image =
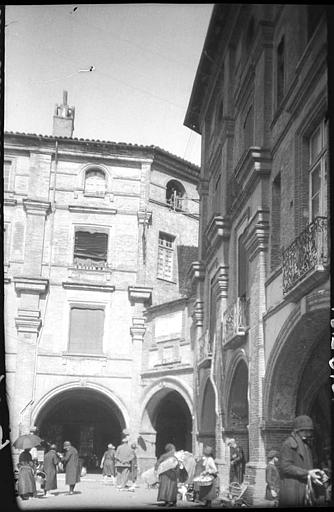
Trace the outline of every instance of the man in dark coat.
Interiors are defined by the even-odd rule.
[[[245,459],[243,450],[236,442],[233,438],[229,440],[228,444],[230,448],[230,482],[236,482],[240,484],[243,482],[244,473],[245,469]]]
[[[79,459],[78,452],[75,447],[73,447],[69,441],[65,441],[63,447],[65,451],[65,454],[62,459],[62,462],[65,468],[66,476],[66,484],[69,485],[69,494],[72,495],[74,494],[74,488],[76,483],[80,481],[80,472]]]
[[[49,451],[45,454],[43,466],[46,477],[45,480],[44,495],[47,496],[48,491],[52,490],[57,489],[57,466],[60,460],[56,452],[57,448],[55,444],[52,444]]]
[[[313,469],[313,463],[312,454],[310,446],[313,433],[313,423],[311,417],[302,415],[295,418],[293,431],[283,444],[280,451],[279,468],[281,481],[280,483],[279,506],[284,507],[298,506],[303,507],[306,503],[306,491],[308,476],[311,480],[312,484],[317,485],[322,485],[320,481],[321,477],[321,473],[319,469]]]

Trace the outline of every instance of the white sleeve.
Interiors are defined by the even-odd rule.
[[[214,459],[210,457],[207,462],[207,470],[211,473],[215,473],[217,472],[217,468],[215,464]]]

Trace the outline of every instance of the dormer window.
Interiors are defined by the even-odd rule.
[[[102,170],[98,169],[91,169],[86,171],[85,176],[85,184],[84,191],[85,195],[99,197],[104,197],[106,189],[106,178],[105,174]]]
[[[167,183],[166,190],[166,202],[172,209],[177,210],[185,210],[185,190],[182,184],[176,180],[172,180]]]

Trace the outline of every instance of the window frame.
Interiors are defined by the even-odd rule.
[[[174,283],[175,269],[174,270],[175,260],[175,245],[176,237],[168,233],[159,230],[158,239],[158,243],[157,266],[157,279],[158,279]],[[171,263],[170,265],[171,269],[170,273],[170,277],[166,277],[165,267],[166,263],[165,262],[166,258],[164,256],[163,268],[164,266],[162,275],[159,275],[159,257],[161,248],[164,250],[163,254],[171,253]],[[164,245],[160,244],[160,240],[162,240],[161,235],[165,236],[170,238],[171,247]]]
[[[90,356],[95,357],[105,357],[105,341],[107,329],[107,323],[108,319],[107,310],[107,305],[103,303],[81,302],[77,301],[69,302],[68,309],[68,331],[66,353],[69,355],[80,355],[88,357]],[[101,351],[99,352],[71,351],[71,333],[72,319],[71,317],[73,309],[81,309],[85,310],[90,309],[99,310],[103,310],[103,326],[102,330]]]
[[[73,230],[72,235],[71,260],[70,267],[76,268],[83,271],[87,270],[96,272],[110,270],[111,264],[111,227],[92,224],[81,224],[77,223],[72,226]],[[75,238],[78,231],[94,233],[103,233],[107,235],[107,253],[106,258],[105,265],[100,268],[81,268],[76,265],[74,260],[75,248]]]
[[[323,217],[327,217],[328,186],[327,182],[328,178],[328,126],[326,120],[322,119],[314,129],[308,138],[308,185],[309,191],[308,198],[309,222],[311,222],[318,216]],[[313,147],[312,142],[315,136],[319,130],[320,142],[320,147],[318,152],[312,160],[312,149]],[[315,193],[313,193],[313,186],[312,179],[317,168],[319,168],[319,190]],[[313,204],[313,200],[317,195],[319,198],[318,214],[314,215]]]
[[[85,168],[84,177],[83,192],[85,197],[103,198],[106,196],[107,190],[107,176],[105,170],[97,166],[97,167],[92,166],[86,169]],[[102,191],[94,190],[96,191],[87,191],[86,187],[87,177],[88,174],[93,172],[100,173],[98,174],[103,175],[104,181],[104,190]]]

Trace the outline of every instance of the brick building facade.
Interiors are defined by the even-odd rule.
[[[70,439],[87,462],[93,454],[100,458],[108,442],[119,444],[123,429],[129,429],[131,440],[137,440],[140,470],[150,467],[166,442],[172,441],[180,448],[191,449],[193,400],[192,387],[193,371],[190,337],[189,291],[186,280],[186,267],[197,258],[198,230],[198,193],[196,187],[200,170],[196,166],[156,147],[73,138],[75,108],[68,106],[66,92],[62,104],[56,106],[52,136],[18,133],[4,133],[4,255],[6,379],[12,438],[37,426],[42,437],[61,446],[64,439]]]
[[[264,499],[266,455],[270,449],[278,449],[290,430],[295,414],[311,414],[316,426],[315,456],[321,459],[324,446],[330,442],[329,334],[329,312],[328,191],[327,53],[326,12],[323,6],[263,4],[217,4],[214,8],[195,80],[184,124],[202,135],[202,158],[199,184],[200,210],[199,261],[192,263],[190,275],[196,294],[192,314],[194,322],[194,428],[197,444],[210,443],[214,446],[223,485],[228,481],[229,460],[228,439],[234,437],[244,449],[247,461],[245,479],[251,486],[254,498]]]

